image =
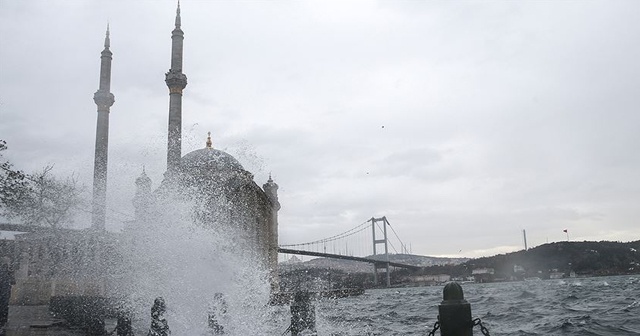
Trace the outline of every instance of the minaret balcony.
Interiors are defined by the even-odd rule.
[[[100,90],[98,90],[94,95],[94,101],[99,108],[107,108],[111,107],[114,103],[115,101],[115,97],[112,93]]]
[[[165,81],[170,90],[178,89],[180,91],[186,87],[187,83],[187,78],[185,74],[184,74],[179,70],[175,70],[171,69],[166,75]]]

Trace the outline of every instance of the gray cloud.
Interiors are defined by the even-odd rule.
[[[213,132],[214,145],[236,156],[261,185],[271,171],[281,187],[281,242],[300,242],[335,234],[374,216],[386,215],[400,234],[411,240],[414,252],[437,255],[478,254],[508,250],[521,245],[521,229],[527,229],[532,245],[566,238],[561,230],[568,228],[575,239],[637,239],[640,192],[640,116],[637,112],[640,69],[639,27],[635,15],[639,8],[635,2],[544,3],[410,2],[193,2],[184,0],[182,6],[185,52],[184,70],[190,80],[184,95],[184,153],[203,146],[207,131]],[[144,1],[130,2],[4,1],[0,13],[0,137],[9,142],[8,158],[27,171],[55,162],[58,173],[76,172],[90,185],[96,114],[92,96],[98,85],[99,58],[106,21],[111,23],[113,59],[112,91],[117,98],[111,112],[109,205],[115,212],[130,213],[133,182],[144,164],[153,180],[159,182],[165,166],[167,90],[162,78],[169,67],[170,37],[175,7],[174,1]],[[123,226],[113,211],[112,229]]]

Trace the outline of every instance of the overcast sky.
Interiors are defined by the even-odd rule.
[[[374,216],[386,216],[405,243],[411,243],[414,254],[480,256],[522,249],[522,229],[526,229],[530,246],[567,239],[562,230],[568,229],[571,240],[640,240],[640,44],[640,1],[433,2],[419,1],[181,1],[185,72],[189,82],[183,97],[183,154],[204,147],[207,132],[212,131],[214,146],[233,154],[262,186],[271,171],[280,188],[280,243],[290,243],[314,240],[342,232]],[[110,113],[109,187],[108,227],[117,231],[132,214],[133,183],[144,165],[156,186],[165,170],[168,97],[164,76],[170,65],[170,36],[175,15],[175,1],[34,1],[0,0],[0,138],[8,141],[7,157],[19,168],[32,171],[53,163],[59,176],[74,172],[90,187],[97,115],[92,96],[98,87],[99,65],[106,23],[110,21],[113,58],[112,88],[116,101]]]

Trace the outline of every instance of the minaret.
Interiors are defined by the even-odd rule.
[[[152,183],[151,179],[147,176],[144,167],[142,173],[135,181],[136,191],[133,201],[135,212],[135,217],[136,221],[142,221],[147,220],[151,196],[152,190],[151,192]]]
[[[269,180],[262,186],[265,193],[271,204],[271,217],[269,220],[269,227],[267,228],[268,250],[268,265],[269,263],[272,290],[278,291],[279,287],[279,282],[277,266],[278,250],[278,211],[280,210],[281,206],[278,199],[278,193],[277,195],[278,185],[273,180],[270,173],[269,176]]]
[[[101,53],[101,63],[99,89],[94,95],[94,102],[96,103],[98,116],[97,121],[95,149],[93,189],[92,212],[92,228],[102,230],[105,228],[106,211],[106,195],[107,173],[108,149],[109,118],[110,108],[115,101],[114,96],[110,91],[112,53],[110,50],[109,26],[107,25],[106,35],[104,45],[104,49]]]
[[[278,193],[277,191],[279,187],[273,180],[271,174],[269,174],[268,182],[263,185],[263,189],[265,193],[271,204],[272,213],[271,224],[269,228],[269,234],[271,242],[271,246],[277,250],[278,244],[278,211],[280,210],[281,206],[278,199]],[[277,258],[277,251],[276,256]]]
[[[272,203],[272,207],[276,212],[280,210],[280,204],[278,200],[278,196],[277,191],[279,187],[273,180],[271,174],[269,174],[268,182],[263,185],[263,188],[267,196],[271,202]]]
[[[184,34],[181,29],[180,6],[178,1],[175,23],[175,27],[172,33],[171,67],[167,75],[165,81],[169,89],[170,98],[169,105],[168,135],[167,154],[167,171],[170,173],[176,172],[180,166],[181,152],[182,104],[182,93],[187,84],[187,79],[186,75],[182,73],[183,46]]]

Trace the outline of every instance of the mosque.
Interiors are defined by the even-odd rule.
[[[169,108],[167,150],[167,169],[159,186],[153,191],[151,179],[144,172],[135,180],[136,191],[133,201],[135,212],[135,220],[127,224],[135,226],[145,222],[151,208],[167,194],[177,194],[199,200],[198,217],[202,223],[212,223],[213,218],[224,217],[227,225],[235,225],[235,231],[240,232],[246,246],[268,272],[273,291],[278,289],[277,267],[278,233],[278,212],[280,208],[277,192],[278,186],[271,178],[261,187],[253,180],[253,176],[232,155],[213,147],[210,134],[202,148],[182,155],[182,97],[188,80],[182,69],[184,33],[181,28],[180,8],[178,4],[172,36],[171,66],[164,79],[169,90]],[[118,233],[105,231],[109,124],[109,112],[116,99],[111,92],[111,53],[109,31],[107,26],[104,48],[101,53],[101,63],[99,89],[94,95],[98,115],[96,133],[91,228],[84,230],[67,230],[63,233],[46,230],[22,234],[17,238],[16,259],[17,269],[12,299],[13,303],[42,304],[52,296],[69,295],[107,295],[109,290],[107,271],[97,266],[100,262],[95,263],[96,267],[87,267],[87,260],[108,260],[114,252]],[[226,230],[217,223],[214,230]]]

